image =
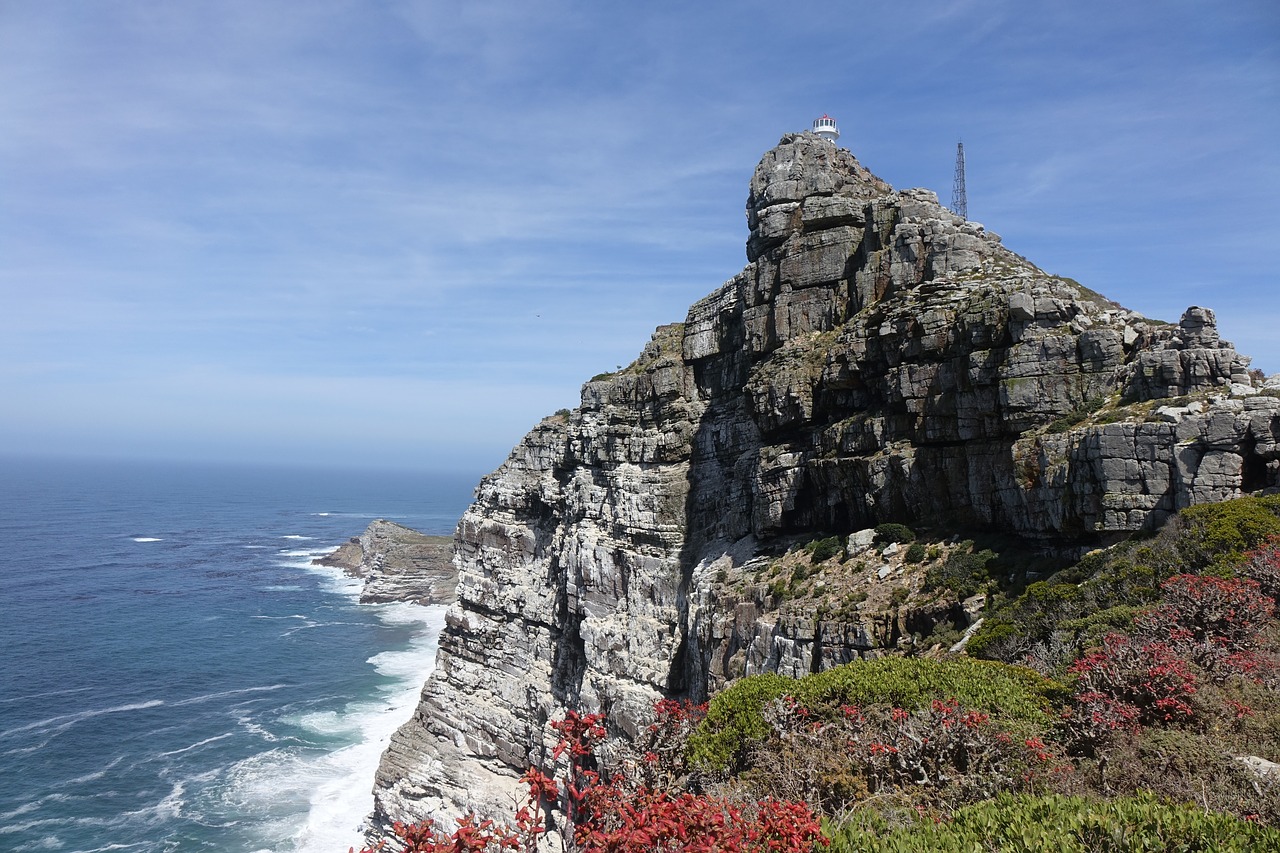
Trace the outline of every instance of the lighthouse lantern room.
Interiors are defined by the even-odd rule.
[[[836,120],[825,114],[813,122],[812,132],[824,139],[834,142],[838,139],[840,134],[837,125]]]

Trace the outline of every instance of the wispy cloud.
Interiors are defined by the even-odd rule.
[[[522,433],[541,398],[544,412],[573,402],[580,380],[632,358],[656,323],[682,319],[686,306],[741,268],[746,180],[761,152],[823,111],[838,115],[854,153],[897,186],[929,185],[947,200],[955,138],[964,137],[970,160],[970,210],[1018,251],[1151,314],[1188,295],[1217,306],[1225,335],[1252,346],[1260,367],[1280,370],[1280,344],[1229,324],[1268,311],[1274,280],[1260,251],[1278,227],[1280,27],[1269,4],[1171,4],[1162,14],[1098,3],[1039,8],[993,0],[925,1],[905,8],[823,3],[594,4],[569,0],[471,3],[241,0],[49,2],[8,5],[0,19],[0,298],[0,394],[27,402],[10,427],[23,433],[125,435],[133,407],[109,402],[161,367],[169,380],[149,383],[153,422],[175,430],[202,390],[231,412],[276,388],[281,432],[294,405],[301,431],[313,429],[298,387],[318,396],[354,394],[360,381],[430,396],[474,437],[495,423],[504,437]],[[329,447],[356,446],[373,425],[341,417],[323,429]],[[484,402],[515,387],[531,389],[508,409]],[[55,422],[94,407],[96,420]],[[1205,293],[1215,274],[1233,286]]]

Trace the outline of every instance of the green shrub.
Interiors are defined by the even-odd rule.
[[[795,680],[775,673],[766,673],[741,678],[712,699],[708,709],[708,715],[689,741],[689,752],[692,759],[708,766],[723,768],[735,766],[741,757],[740,752],[747,742],[767,736],[769,729],[761,711],[764,704],[785,694]]]
[[[926,818],[905,827],[894,828],[873,812],[863,812],[845,824],[824,826],[834,853],[913,853],[924,850],[951,853],[994,850],[1031,853],[1138,853],[1142,851],[1222,851],[1228,853],[1280,849],[1280,830],[1251,823],[1228,814],[1209,812],[1195,806],[1167,803],[1150,794],[1104,800],[1056,795],[1041,796],[1000,794],[993,799],[957,810],[951,820],[937,823]]]
[[[1075,565],[1058,571],[1046,582],[1032,583],[1018,597],[993,601],[989,610],[999,621],[988,620],[967,645],[968,654],[995,659],[1058,635],[1059,640],[1078,646],[1095,642],[1110,629],[1126,630],[1136,609],[1150,606],[1160,598],[1161,583],[1176,574],[1188,572],[1230,577],[1243,565],[1246,553],[1273,535],[1280,535],[1280,494],[1260,497],[1252,496],[1184,509],[1178,518],[1153,537],[1131,541],[1084,555]],[[997,571],[994,564],[980,566],[967,555],[953,556],[942,564],[929,567],[925,589],[948,588],[963,596],[977,590]]]
[[[1003,613],[1018,624],[1023,633],[1034,639],[1042,639],[1052,632],[1059,622],[1081,615],[1090,609],[1088,598],[1076,584],[1047,581],[1038,581],[1029,585],[1012,605],[1004,609]]]
[[[881,545],[893,543],[906,543],[913,542],[916,537],[914,532],[907,526],[899,523],[885,523],[874,527],[874,542]]]
[[[1243,562],[1245,552],[1258,546],[1270,536],[1280,535],[1280,495],[1268,495],[1263,497],[1248,496],[1220,503],[1195,506],[1184,510],[1179,514],[1185,528],[1179,538],[1178,550],[1191,567],[1203,569],[1209,567],[1234,568]]]
[[[972,657],[995,660],[1001,658],[1007,646],[1025,634],[1020,627],[1010,620],[998,617],[991,617],[984,620],[983,624],[974,633],[965,647],[965,652]]]
[[[843,555],[844,551],[843,540],[839,537],[830,537],[823,539],[813,540],[806,545],[804,549],[809,555],[812,563],[819,563],[824,562],[838,555]]]
[[[985,549],[976,553],[971,553],[961,550],[953,551],[942,564],[929,567],[925,577],[925,589],[951,589],[959,598],[966,598],[975,594],[990,579],[989,565],[997,556],[992,550]]]
[[[1047,711],[1063,696],[1064,688],[1027,668],[966,658],[942,661],[923,658],[886,658],[852,663],[796,679],[770,674],[754,676],[739,680],[711,699],[707,716],[689,742],[690,758],[711,769],[739,768],[753,742],[769,733],[763,714],[764,703],[788,694],[818,716],[836,716],[841,705],[863,705],[885,703],[908,709],[924,708],[932,699],[954,698],[964,706],[1005,717],[1044,725]]]
[[[1077,636],[1083,645],[1096,645],[1105,634],[1115,631],[1128,631],[1135,615],[1142,611],[1142,607],[1127,605],[1117,606],[1091,612],[1079,618],[1066,620],[1060,624],[1062,629]]]
[[[787,580],[780,578],[772,583],[769,588],[769,594],[780,601],[786,598],[789,591],[789,584]]]
[[[908,548],[905,553],[904,558],[905,562],[910,563],[918,563],[923,562],[926,557],[927,549],[922,543],[914,542]]]

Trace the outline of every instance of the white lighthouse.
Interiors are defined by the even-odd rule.
[[[839,138],[839,132],[836,121],[837,120],[825,114],[821,117],[813,120],[812,132],[824,139],[834,142]]]

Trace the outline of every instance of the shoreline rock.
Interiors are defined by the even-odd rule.
[[[457,571],[453,564],[454,537],[429,535],[384,519],[377,519],[360,535],[339,546],[333,553],[313,560],[313,564],[340,568],[349,575],[365,580],[360,603],[381,603],[404,601],[427,605],[453,603],[456,599]]]

